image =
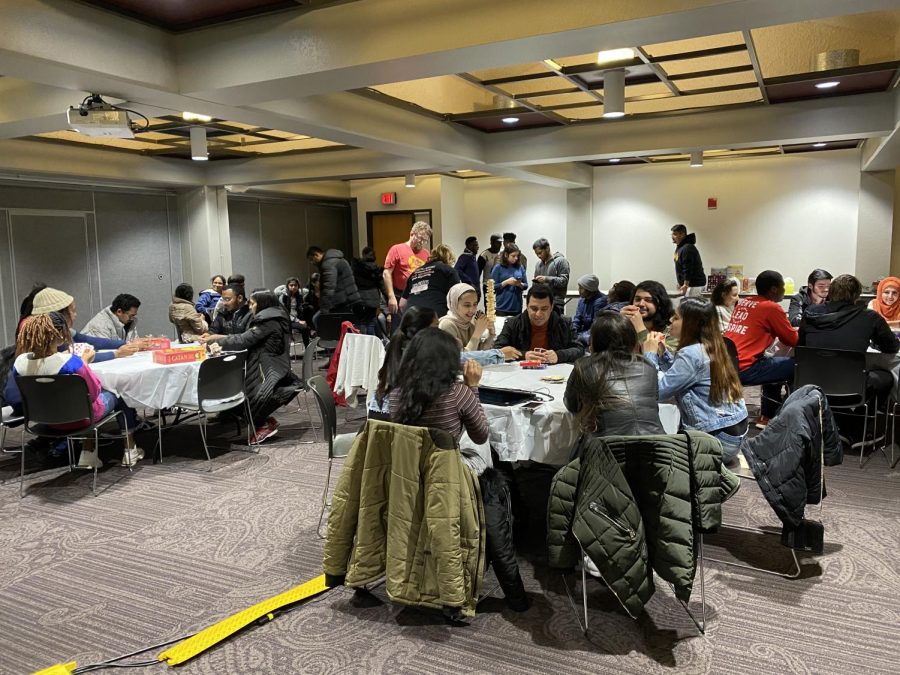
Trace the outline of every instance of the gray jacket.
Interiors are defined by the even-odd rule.
[[[137,318],[131,321],[127,326],[121,323],[118,317],[112,311],[109,306],[99,312],[86,324],[81,333],[89,336],[127,341],[135,340],[139,337],[136,325],[137,323]]]
[[[570,265],[567,259],[559,252],[555,252],[547,263],[539,261],[535,268],[534,276],[544,276],[546,284],[550,287],[553,292],[554,298],[554,304],[561,307],[565,306],[565,300],[570,274]]]

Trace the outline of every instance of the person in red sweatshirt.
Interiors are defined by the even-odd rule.
[[[795,347],[798,342],[798,330],[790,325],[785,312],[779,303],[784,299],[784,279],[780,273],[767,269],[756,277],[757,295],[741,299],[735,307],[728,325],[723,335],[734,343],[737,350],[740,382],[745,386],[762,385],[761,392],[760,416],[755,424],[757,428],[764,429],[780,408],[782,382],[792,383],[794,376],[794,358],[782,356],[767,357],[764,353],[777,337],[786,346]]]

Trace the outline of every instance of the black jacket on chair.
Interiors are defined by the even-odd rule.
[[[584,348],[574,335],[570,319],[552,312],[550,316],[547,336],[549,349],[556,352],[559,363],[573,362],[584,354]],[[495,341],[495,348],[511,346],[524,353],[529,349],[531,338],[531,324],[526,311],[521,314],[507,319],[504,324],[500,334]]]
[[[760,435],[742,442],[741,449],[765,497],[785,526],[798,527],[803,517],[806,504],[819,504],[823,478],[821,467],[842,464],[843,452],[835,423],[826,398],[819,388],[812,385],[805,385],[792,393],[785,401],[780,412]]]

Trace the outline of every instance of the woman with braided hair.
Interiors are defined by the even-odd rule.
[[[93,348],[86,347],[81,356],[60,348],[70,343],[69,325],[59,312],[30,316],[21,324],[16,344],[16,357],[10,382],[14,382],[16,374],[24,376],[37,376],[74,375],[85,379],[92,408],[92,423],[117,410],[124,413],[117,418],[121,429],[126,436],[126,447],[122,460],[124,466],[135,465],[143,456],[143,451],[134,444],[133,430],[136,425],[135,413],[111,392],[102,389],[100,381],[87,365],[94,357]],[[84,468],[102,468],[93,439],[89,438],[84,441],[78,465]],[[77,430],[82,424],[75,423],[59,426],[61,431]]]

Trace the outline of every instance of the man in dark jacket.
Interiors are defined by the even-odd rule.
[[[831,274],[823,269],[815,269],[809,274],[807,285],[791,298],[788,311],[788,320],[792,326],[799,327],[802,319],[808,309],[812,306],[820,305],[828,299],[831,282],[833,278]]]
[[[465,241],[465,248],[456,261],[455,266],[461,282],[471,285],[476,291],[478,299],[480,299],[481,293],[481,285],[479,282],[480,271],[477,256],[479,249],[479,243],[476,237],[470,236]]]
[[[352,269],[355,283],[356,283],[363,307],[362,314],[360,318],[361,328],[365,328],[365,332],[383,337],[384,333],[377,320],[379,312],[383,306],[386,311],[383,269],[377,262],[374,249],[367,246],[362,249],[361,258],[353,258]]]
[[[569,319],[560,315],[553,311],[553,293],[547,285],[535,284],[528,291],[526,298],[526,311],[505,321],[502,331],[495,341],[495,348],[511,346],[523,353],[525,360],[541,361],[548,364],[573,362],[584,354],[584,348],[578,341],[573,333]]]
[[[699,297],[706,286],[707,280],[701,258],[696,245],[696,234],[688,234],[685,224],[677,224],[671,228],[671,240],[676,246],[674,259],[677,281],[681,294],[690,297]]]
[[[252,316],[246,300],[244,287],[236,284],[230,284],[223,289],[221,296],[222,308],[218,312],[210,327],[209,337],[219,337],[236,334],[241,334],[247,330]]]
[[[310,263],[318,266],[321,274],[321,285],[320,308],[323,313],[361,313],[362,303],[351,267],[344,257],[343,253],[336,249],[329,249],[325,251],[316,246],[311,246],[307,252],[307,257]]]

